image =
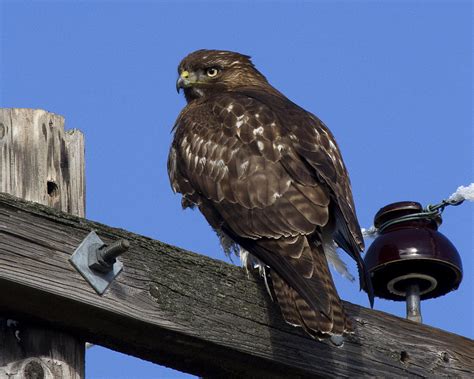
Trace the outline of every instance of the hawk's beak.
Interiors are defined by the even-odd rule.
[[[180,89],[183,88],[187,88],[191,86],[196,80],[196,78],[194,74],[187,71],[182,71],[176,83],[176,89],[179,94]]]

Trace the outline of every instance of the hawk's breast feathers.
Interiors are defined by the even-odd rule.
[[[328,221],[328,209],[331,195],[343,208],[342,212],[349,222],[354,222],[354,208],[347,173],[336,144],[329,130],[314,116],[287,100],[263,93],[251,92],[227,93],[188,105],[180,115],[175,125],[176,133],[170,156],[170,179],[175,190],[197,202],[201,195],[217,205],[224,203],[231,213],[238,212],[239,224],[247,224],[251,230],[242,230],[241,237],[276,237],[312,233],[316,226],[324,226]],[[351,231],[351,239],[362,248],[362,236],[358,227]],[[175,165],[178,158],[180,163],[179,176]],[[243,218],[249,222],[240,222]]]

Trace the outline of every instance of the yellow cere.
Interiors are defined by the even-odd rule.
[[[182,71],[181,76],[180,74],[181,78],[186,79],[189,77],[189,72],[187,71]]]

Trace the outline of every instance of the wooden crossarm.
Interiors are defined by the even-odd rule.
[[[255,277],[248,278],[241,268],[135,234],[66,214],[0,193],[0,307],[3,314],[67,331],[93,343],[183,371],[208,377],[357,377],[468,376],[474,372],[474,341],[428,326],[418,324],[381,312],[346,303],[347,311],[354,321],[355,333],[341,347],[311,339],[300,330],[287,325],[283,320],[276,305],[271,302],[261,281]],[[131,242],[130,250],[120,258],[124,264],[124,270],[103,296],[99,296],[67,260],[87,234],[94,229],[107,244],[122,237]]]

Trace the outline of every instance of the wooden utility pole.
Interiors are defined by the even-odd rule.
[[[33,201],[82,218],[85,213],[84,154],[84,136],[79,130],[64,131],[64,117],[43,110],[27,109],[0,109],[0,191],[29,201]],[[78,379],[84,377],[84,341],[62,330],[55,330],[53,325],[47,326],[10,320],[3,304],[0,311],[0,378],[64,378]],[[19,225],[26,232],[29,227]],[[15,300],[21,302],[26,300],[19,297]]]

